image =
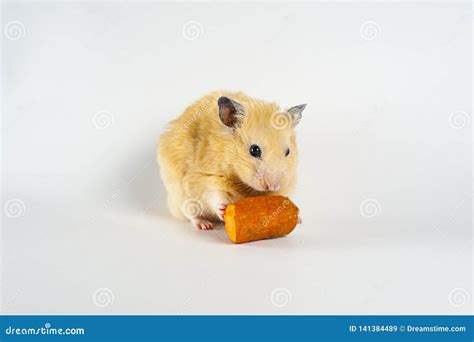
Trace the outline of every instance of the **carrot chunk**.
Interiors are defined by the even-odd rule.
[[[234,243],[241,243],[264,239],[274,238],[286,235],[293,231],[298,222],[298,214],[299,210],[293,202],[286,197],[280,196],[262,196],[260,197],[251,197],[245,198],[227,206],[224,217],[226,230],[229,237]]]

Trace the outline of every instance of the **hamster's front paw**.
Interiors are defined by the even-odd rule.
[[[217,210],[217,214],[220,220],[223,221],[224,221],[224,216],[227,205],[230,203],[228,200],[224,199],[219,202],[218,201]]]
[[[207,193],[207,197],[209,206],[214,212],[217,217],[222,221],[224,221],[224,216],[227,205],[231,202],[227,193],[223,191],[211,191]]]
[[[208,230],[213,228],[214,226],[215,225],[211,222],[207,220],[200,218],[194,218],[190,221],[192,222],[193,226],[200,230]]]

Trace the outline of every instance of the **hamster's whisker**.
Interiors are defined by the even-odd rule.
[[[258,193],[258,191],[246,183],[241,180],[242,179],[237,178],[235,181],[238,186],[243,190],[247,191],[248,193],[253,195],[254,194]]]

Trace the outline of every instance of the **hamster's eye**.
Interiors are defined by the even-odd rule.
[[[256,158],[260,158],[262,153],[260,147],[257,145],[251,145],[249,151],[249,152],[252,156]]]
[[[285,157],[287,157],[290,153],[290,149],[288,148],[287,148],[285,153]]]

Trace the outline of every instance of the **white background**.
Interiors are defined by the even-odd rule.
[[[472,307],[472,145],[471,27],[473,18],[470,3],[253,3],[167,3],[163,2],[53,3],[3,3],[2,34],[2,311],[11,314],[453,314],[468,314]],[[173,220],[166,211],[165,195],[155,160],[155,142],[165,125],[195,99],[214,89],[244,90],[247,94],[287,105],[308,104],[297,131],[300,148],[299,187],[291,198],[300,206],[304,221],[289,237],[233,246],[221,226],[213,231],[196,231],[190,224]]]

